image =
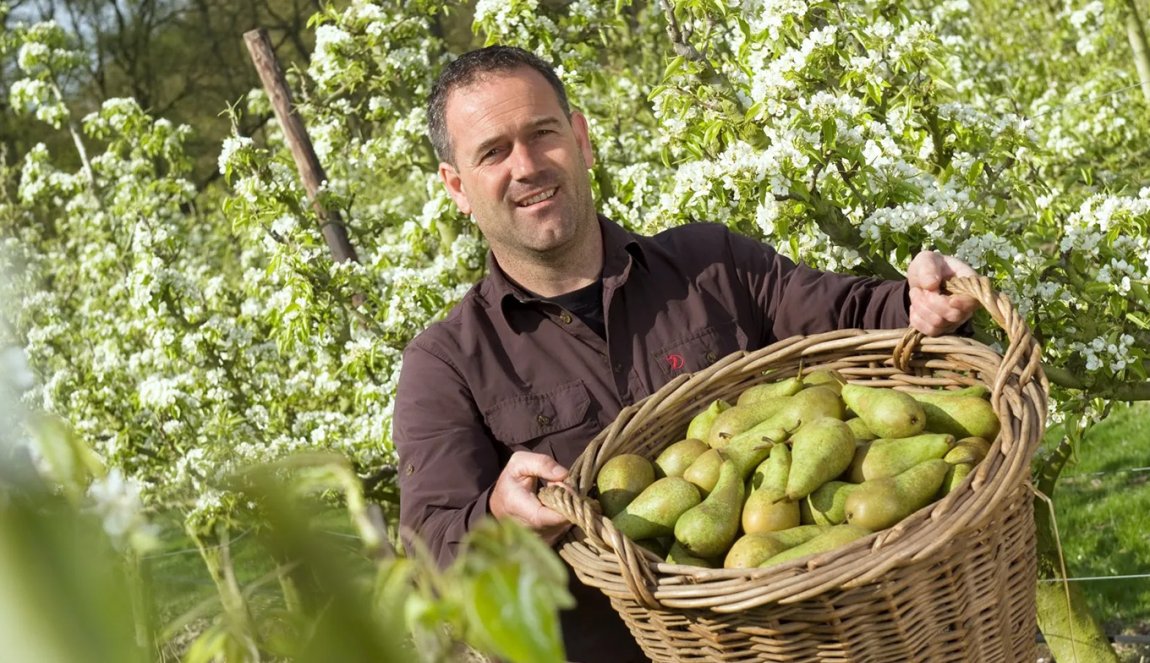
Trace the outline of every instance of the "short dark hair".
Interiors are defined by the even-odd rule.
[[[448,97],[453,90],[473,84],[488,74],[496,72],[509,72],[526,66],[540,73],[551,86],[565,115],[570,116],[570,108],[565,88],[550,64],[532,53],[517,47],[494,45],[465,53],[446,66],[433,86],[428,102],[428,133],[437,157],[442,161],[454,163],[454,154],[446,126],[446,105]]]

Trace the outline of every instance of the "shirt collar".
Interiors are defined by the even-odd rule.
[[[645,255],[637,237],[603,215],[598,215],[598,221],[602,235],[604,256],[602,278],[606,287],[613,282],[616,288],[625,282],[633,263],[639,265],[645,272],[648,268]],[[509,279],[499,266],[490,249],[487,254],[487,275],[485,281],[487,300],[497,304],[505,320],[512,329],[518,331],[514,323],[517,312],[530,308],[542,301]]]

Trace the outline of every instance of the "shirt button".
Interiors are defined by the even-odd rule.
[[[551,423],[551,418],[547,415],[539,414],[536,420],[539,426],[546,426]]]
[[[623,371],[623,367],[621,363],[616,363],[613,365],[613,369],[615,373],[622,373]]]
[[[413,474],[415,470],[414,465],[409,463],[405,468],[405,473],[409,476]]]
[[[561,321],[565,324],[570,324],[573,319],[571,315],[565,311],[559,315]]]
[[[713,351],[708,351],[705,355],[705,360],[709,363],[714,363],[717,359],[717,354]]]

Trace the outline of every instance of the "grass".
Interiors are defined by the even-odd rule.
[[[1071,462],[1063,471],[1053,496],[1064,555],[1070,578],[1100,578],[1080,582],[1095,613],[1111,635],[1150,632],[1150,578],[1140,576],[1150,574],[1150,527],[1147,520],[1150,506],[1150,403],[1141,403],[1119,407],[1106,419],[1089,430]]]

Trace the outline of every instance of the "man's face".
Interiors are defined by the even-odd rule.
[[[445,118],[455,163],[440,163],[438,172],[461,212],[472,215],[497,256],[531,260],[561,253],[593,230],[598,232],[588,170],[594,164],[585,118],[577,112],[567,119],[556,95],[543,76],[527,66],[513,71],[488,74],[472,85],[453,90],[447,99]]]

